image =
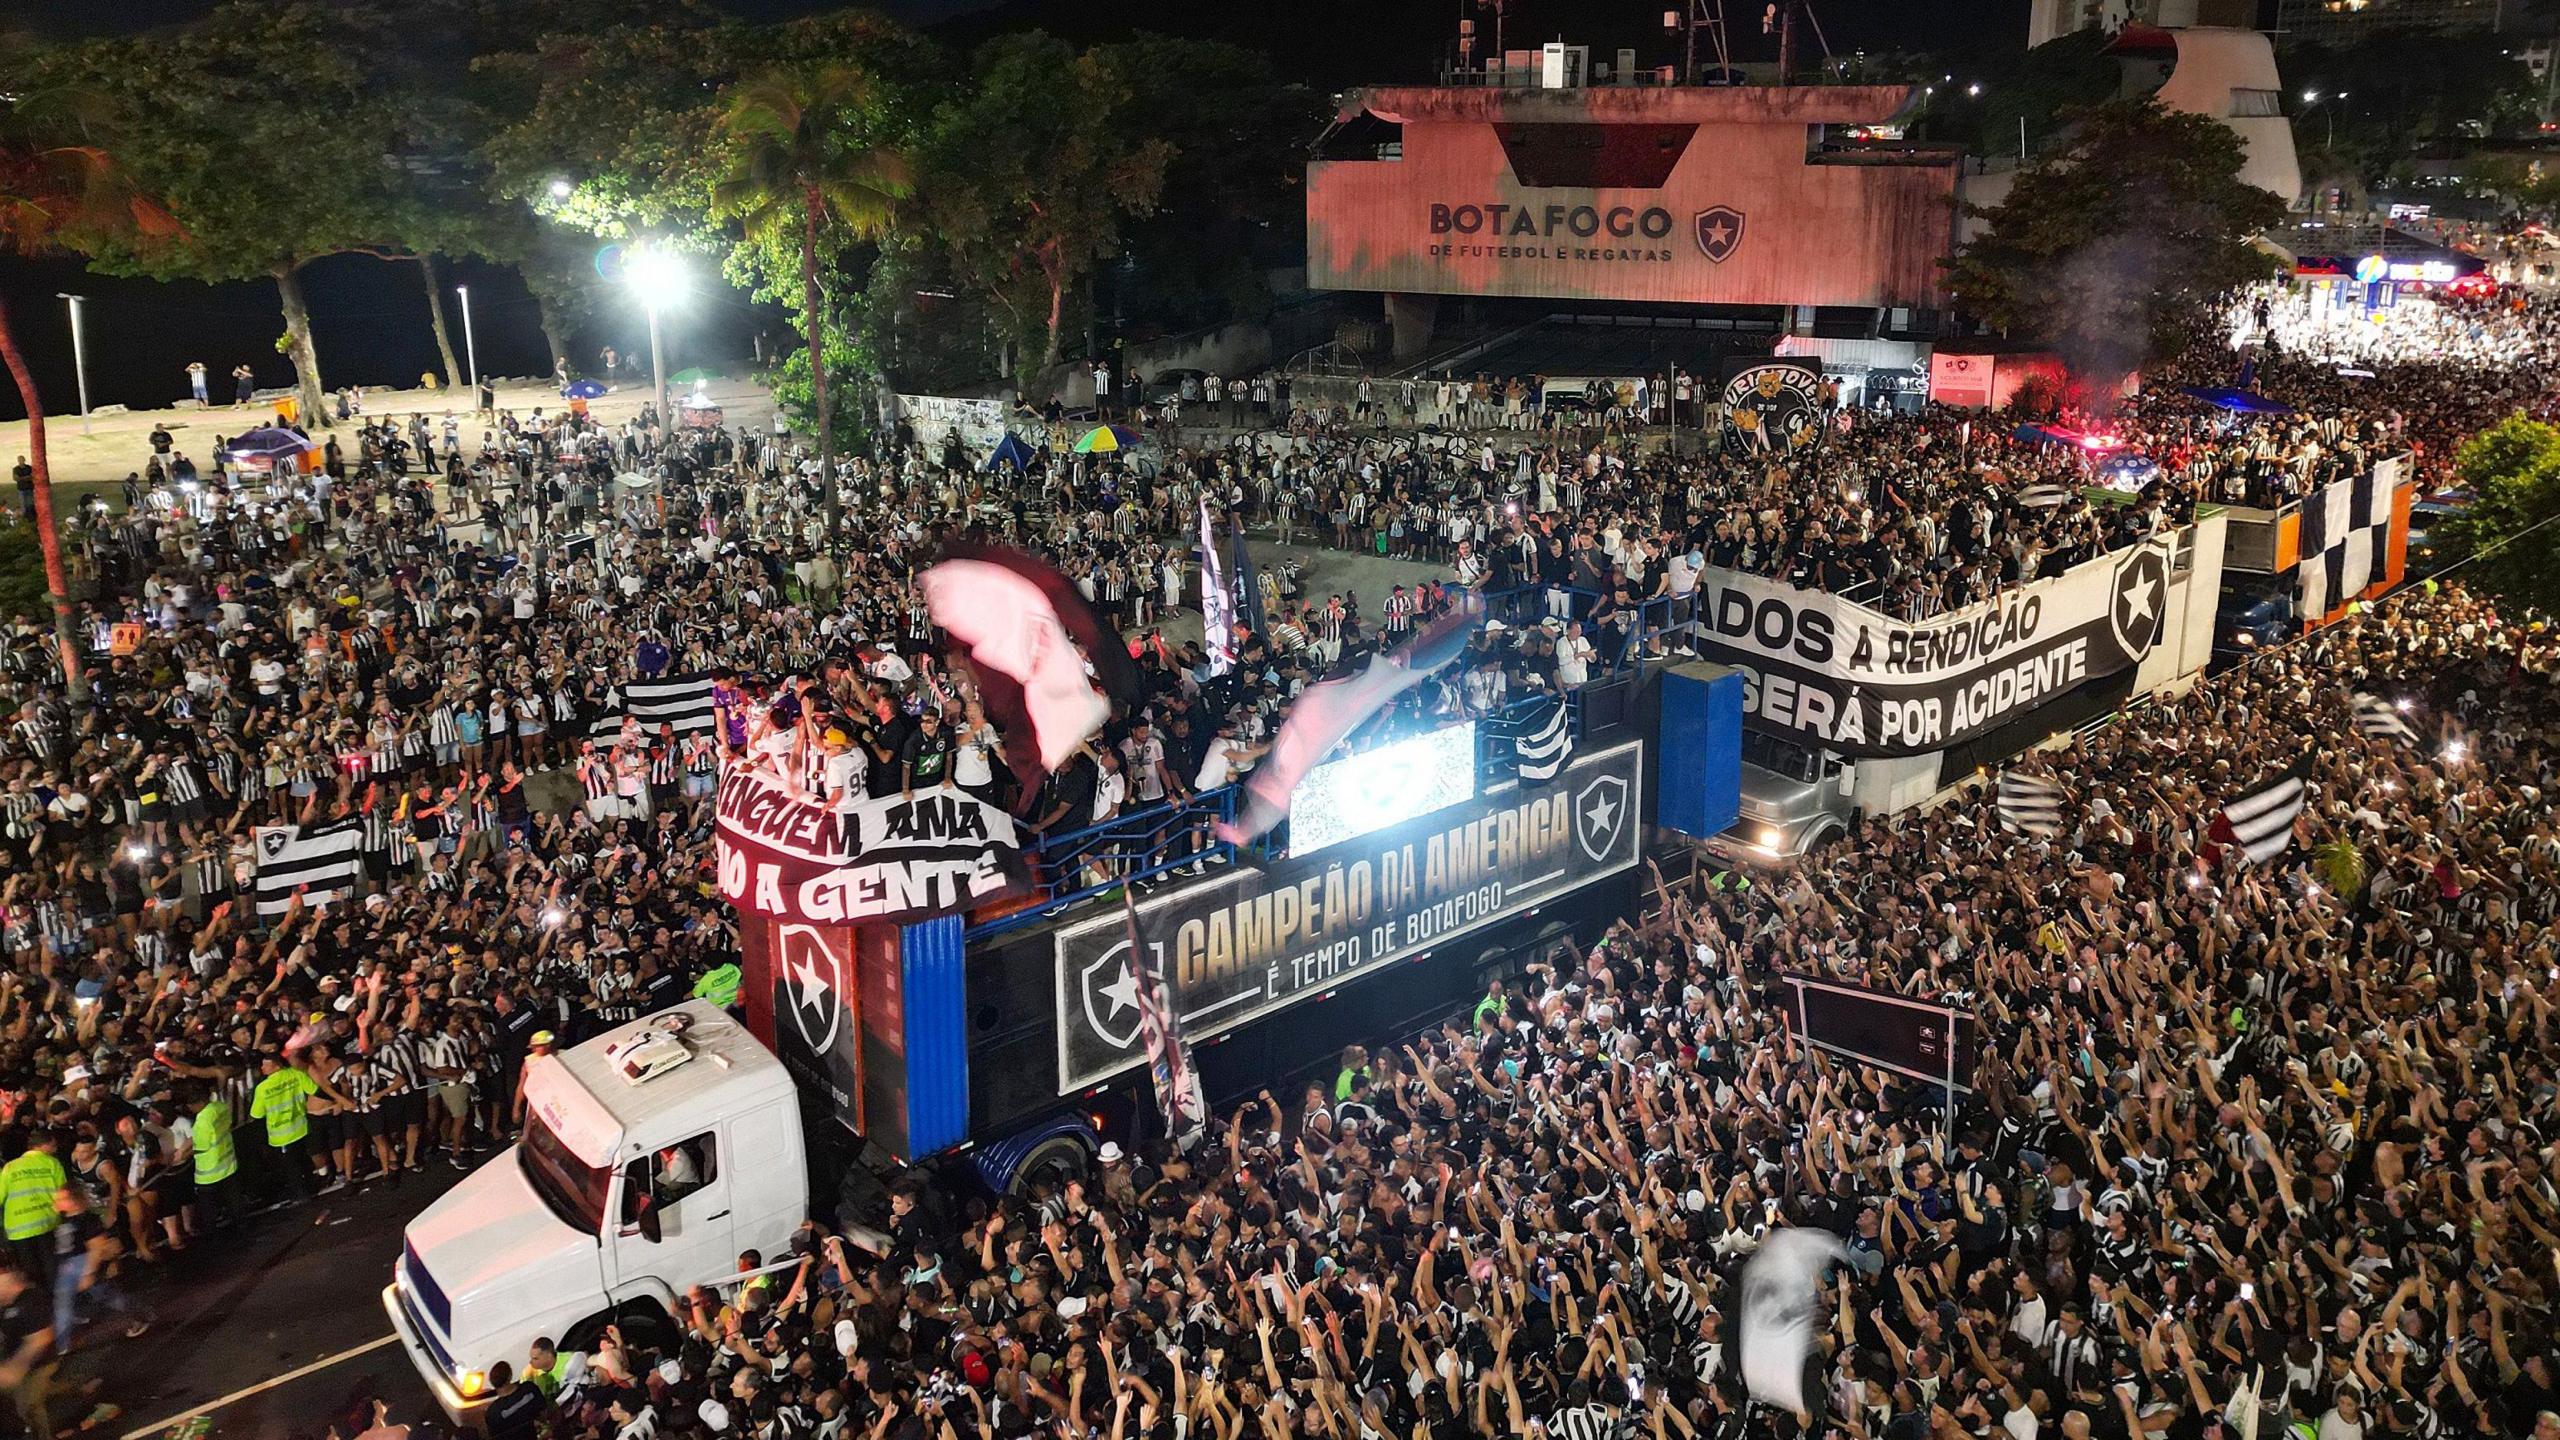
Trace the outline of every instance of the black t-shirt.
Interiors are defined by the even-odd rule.
[[[491,1440],[521,1440],[534,1434],[539,1417],[548,1406],[548,1401],[535,1385],[519,1384],[495,1398],[485,1413],[486,1432]]]
[[[0,1307],[0,1359],[13,1355],[31,1337],[49,1328],[52,1322],[49,1305],[43,1293],[31,1285],[5,1307]]]
[[[913,787],[922,788],[940,784],[946,773],[953,746],[950,734],[938,726],[929,733],[920,726],[909,733],[901,752],[901,764]]]

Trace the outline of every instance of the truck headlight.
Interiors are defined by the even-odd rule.
[[[2256,642],[2256,637],[2251,632],[2245,631],[2235,632],[2233,639],[2236,646],[2243,647],[2253,647]]]
[[[458,1388],[462,1396],[467,1399],[477,1397],[487,1388],[487,1377],[485,1372],[477,1369],[463,1371],[459,1378]]]
[[[1763,826],[1758,831],[1757,842],[1761,848],[1774,851],[1778,846],[1782,838],[1782,831],[1776,826]]]

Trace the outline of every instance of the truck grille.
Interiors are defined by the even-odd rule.
[[[449,1299],[428,1273],[412,1245],[405,1242],[402,1269],[403,1290],[433,1323],[433,1328],[444,1335],[452,1333],[451,1309]]]

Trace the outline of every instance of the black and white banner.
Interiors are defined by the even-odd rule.
[[[2406,517],[2394,496],[2407,485],[2408,457],[2396,456],[2381,461],[2365,473],[2336,481],[2299,503],[2298,536],[2299,614],[2316,624],[2332,619],[2370,586],[2389,575],[2395,514],[2405,549]]]
[[[732,904],[768,916],[810,925],[917,919],[957,912],[1008,893],[1026,876],[1021,840],[1010,814],[955,788],[938,788],[829,806],[793,794],[770,776],[738,765],[723,770],[718,793],[716,846],[719,889]]]
[[[320,906],[349,896],[362,876],[362,821],[352,819],[304,829],[296,826],[260,827],[255,832],[256,868],[253,899],[260,918],[278,917],[288,910],[298,892],[305,906]]]
[[[1702,656],[1744,672],[1746,710],[1758,724],[1848,756],[1897,756],[1938,751],[2011,721],[2085,683],[2138,663],[2165,634],[2171,597],[2168,537],[2161,537],[1955,612],[1918,622],[1901,622],[1850,600],[1715,566],[1699,572],[1695,641]]]
[[[1645,780],[1642,745],[1629,742],[1604,751],[1582,751],[1553,783],[1536,787],[1509,785],[1412,820],[1266,866],[1172,889],[1137,903],[1135,921],[1183,1033],[1194,1046],[1261,1017],[1312,999],[1464,935],[1510,920],[1638,863]],[[1132,962],[1131,925],[1115,913],[1068,925],[1055,935],[1060,1095],[1073,1093],[1147,1061],[1142,974]]]
[[[629,682],[620,687],[621,710],[600,716],[591,722],[589,734],[599,740],[610,739],[621,731],[626,718],[636,721],[643,736],[656,737],[661,725],[671,725],[678,736],[712,729],[716,721],[712,676],[708,672]]]

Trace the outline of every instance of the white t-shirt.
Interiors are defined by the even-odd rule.
[[[1133,793],[1141,802],[1154,803],[1165,798],[1160,772],[1165,753],[1161,740],[1151,733],[1142,741],[1135,738],[1123,741],[1124,774],[1133,786]]]
[[[1589,638],[1579,635],[1569,634],[1558,641],[1556,648],[1557,679],[1560,686],[1569,688],[1588,683],[1590,662],[1596,651]]]
[[[1202,766],[1195,780],[1195,791],[1205,792],[1223,787],[1232,782],[1236,772],[1237,752],[1243,748],[1241,741],[1218,739],[1212,741],[1203,758]]]

